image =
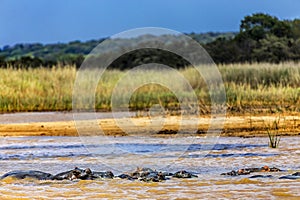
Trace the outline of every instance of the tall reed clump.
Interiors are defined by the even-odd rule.
[[[267,132],[269,140],[269,146],[272,148],[276,148],[280,145],[279,144],[281,138],[279,132],[278,133],[279,128],[280,118],[274,120],[271,126],[269,125],[267,128]]]

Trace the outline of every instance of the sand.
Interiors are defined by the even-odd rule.
[[[160,137],[176,135],[205,135],[208,129],[213,132],[220,133],[220,136],[238,136],[242,137],[267,136],[268,129],[272,133],[278,133],[281,135],[300,135],[300,115],[296,113],[292,115],[266,115],[252,116],[248,115],[236,116],[228,116],[223,120],[224,124],[217,128],[209,127],[211,121],[210,116],[190,117],[184,117],[184,120],[179,116],[170,116],[164,117],[160,116],[152,117],[123,117],[119,115],[114,119],[111,114],[105,113],[97,113],[97,119],[93,119],[94,115],[86,113],[75,123],[72,113],[58,113],[27,113],[5,114],[0,115],[0,136],[72,136],[95,135],[106,135],[121,136],[128,135],[149,134]],[[273,121],[279,122],[277,128]]]

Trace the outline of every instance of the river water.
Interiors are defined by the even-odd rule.
[[[300,165],[299,158],[300,154],[299,137],[282,137],[279,148],[273,149],[268,147],[268,138],[264,137],[247,138],[227,137],[221,137],[214,146],[204,143],[199,143],[202,137],[184,137],[172,138],[171,142],[166,143],[167,138],[121,137],[108,137],[100,136],[95,138],[73,137],[6,137],[0,138],[0,174],[15,170],[38,170],[54,174],[72,169],[76,166],[82,168],[90,168],[95,171],[105,171],[110,170],[116,175],[126,172],[134,171],[136,167],[149,167],[161,170],[175,172],[179,170],[186,170],[197,174],[199,178],[187,179],[172,179],[157,183],[149,183],[117,179],[110,180],[76,181],[47,181],[3,179],[0,183],[0,191],[1,199],[125,199],[237,199],[300,199],[300,180],[291,180],[277,179],[283,175],[290,174],[296,171],[300,171]],[[261,167],[266,165],[286,170],[282,172],[266,172],[266,174],[273,174],[273,178],[248,179],[249,175],[232,177],[219,175],[222,173],[241,168]]]

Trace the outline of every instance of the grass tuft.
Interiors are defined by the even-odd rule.
[[[271,125],[273,126],[268,126],[267,131],[267,132],[269,139],[269,146],[272,148],[276,148],[280,145],[279,144],[281,138],[278,131],[279,130],[279,126],[280,118],[277,119],[279,120],[274,120],[273,124]]]

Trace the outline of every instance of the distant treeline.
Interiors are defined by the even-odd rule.
[[[15,68],[27,68],[29,67],[33,68],[41,66],[46,67],[50,67],[59,64],[63,66],[66,65],[76,65],[78,68],[87,55],[99,44],[105,40],[110,40],[111,45],[107,45],[102,53],[102,57],[111,56],[117,52],[116,46],[120,45],[121,46],[138,46],[141,44],[147,43],[149,39],[158,38],[162,39],[168,43],[172,40],[171,44],[167,44],[173,46],[178,46],[181,41],[175,40],[173,36],[167,35],[159,36],[147,35],[143,35],[137,38],[115,39],[105,38],[98,40],[92,40],[85,42],[75,41],[65,44],[48,44],[44,45],[39,43],[33,44],[17,44],[13,46],[4,46],[0,51],[0,65],[3,67],[8,66],[12,66]],[[188,63],[181,59],[173,55],[168,54],[159,50],[142,49],[133,53],[123,56],[112,64],[113,68],[126,69],[144,63],[145,61],[162,63],[179,67],[185,66]],[[210,32],[206,33],[197,34],[193,33],[187,34],[188,35],[202,44],[205,44],[214,41],[219,37],[226,38],[233,38],[237,34],[232,32],[224,33],[217,33]]]
[[[226,33],[204,33],[198,34],[194,33],[186,34],[200,43],[207,51],[216,63],[235,63],[268,62],[275,63],[287,61],[300,61],[300,19],[290,20],[279,20],[278,18],[262,13],[258,13],[246,17],[241,21],[239,33],[230,32]],[[114,45],[114,39],[120,44],[136,46],[147,43],[149,38],[158,37],[167,43],[165,45],[173,48],[179,48],[184,45],[184,41],[171,39],[173,37],[166,35],[161,36],[146,35],[136,38],[124,38],[113,39],[105,38],[98,40],[92,40],[85,42],[75,41],[65,44],[49,44],[45,45],[37,43],[35,44],[19,44],[12,46],[4,46],[0,51],[0,67],[7,67],[22,68],[51,67],[57,65],[75,65],[79,67],[88,54],[101,42],[107,39],[112,41],[110,45],[106,47],[104,52],[101,52],[103,58],[113,56],[117,51]],[[180,57],[171,53],[155,49],[143,49],[126,54],[114,61],[110,66],[113,68],[124,69],[131,68],[138,65],[152,62],[160,63],[179,68],[189,65],[189,63]],[[193,53],[193,50],[187,53]]]
[[[240,31],[233,39],[219,38],[212,42],[205,45],[204,46],[216,63],[233,63],[240,62],[238,63],[250,62],[268,62],[275,63],[287,61],[300,61],[300,19],[290,20],[280,20],[277,18],[266,14],[258,13],[251,16],[246,16],[241,22],[240,27]]]

